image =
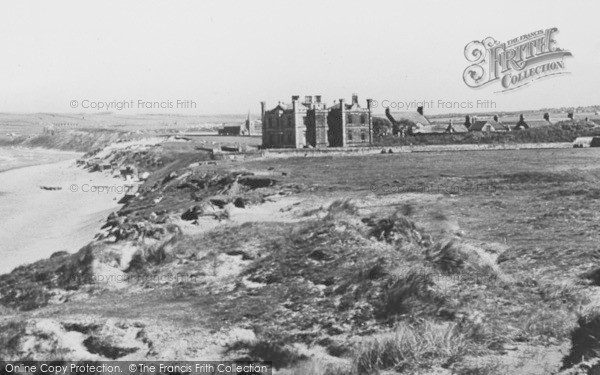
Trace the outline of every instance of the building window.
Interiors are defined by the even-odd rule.
[[[367,116],[366,114],[362,114],[361,117],[361,122],[362,124],[366,124],[367,122]]]
[[[352,131],[348,131],[348,140],[350,141],[354,140],[353,139]]]
[[[367,133],[363,132],[361,134],[361,140],[364,141],[366,140],[366,134]]]
[[[351,124],[352,122],[352,116],[353,115],[349,114],[347,116],[347,123]]]

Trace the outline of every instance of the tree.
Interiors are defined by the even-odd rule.
[[[390,121],[386,118],[380,117],[373,117],[372,119],[373,129],[373,133],[375,137],[377,137],[386,136],[390,134],[392,129],[392,125]]]
[[[416,127],[415,123],[407,119],[401,119],[400,121],[394,124],[393,129],[393,135],[397,135],[401,133],[407,134],[411,134],[412,132],[412,128]]]

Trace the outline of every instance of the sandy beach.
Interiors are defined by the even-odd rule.
[[[51,163],[6,170],[0,173],[0,259],[0,273],[6,273],[19,265],[45,258],[58,251],[74,252],[91,241],[109,214],[119,209],[118,201],[123,194],[116,194],[117,189],[112,189],[112,193],[101,193],[93,192],[95,186],[122,186],[122,180],[114,178],[107,173],[91,172],[75,166],[76,153],[60,153],[49,151],[50,158],[43,159]],[[41,186],[53,188],[60,188],[60,190],[43,190]],[[55,162],[56,158],[63,159],[70,156],[69,160]]]

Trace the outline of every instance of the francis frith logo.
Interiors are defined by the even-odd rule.
[[[464,81],[469,87],[479,88],[497,81],[501,86],[500,92],[512,90],[525,86],[541,78],[568,73],[565,68],[564,58],[572,56],[571,52],[557,47],[554,37],[558,30],[557,28],[549,28],[545,30],[541,29],[521,36],[502,43],[491,37],[486,38],[480,41],[473,41],[466,46],[464,52],[466,59],[473,64],[466,68],[463,74]]]

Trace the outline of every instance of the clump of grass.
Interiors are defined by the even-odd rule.
[[[308,358],[300,353],[293,347],[286,342],[285,338],[279,335],[271,334],[266,334],[261,337],[254,340],[242,340],[234,342],[227,350],[227,352],[237,352],[241,351],[246,353],[245,357],[238,359],[238,361],[255,361],[259,360],[272,362],[274,367],[278,369],[291,366]]]
[[[406,272],[389,279],[386,286],[383,288],[384,294],[381,307],[376,313],[378,317],[383,319],[406,314],[430,313],[434,311],[443,304],[444,300],[440,295],[433,291],[434,282],[432,273],[425,269],[411,269]]]
[[[312,360],[303,362],[290,369],[280,371],[280,375],[358,375],[355,368],[350,364],[328,363],[321,360],[312,359]]]
[[[581,314],[578,318],[577,322],[578,326],[571,332],[571,342],[572,346],[569,354],[563,360],[563,365],[561,369],[567,369],[572,367],[581,362],[600,358],[600,311],[595,310],[585,314]],[[600,365],[597,364],[591,368],[589,373],[598,373],[600,370]]]
[[[434,365],[448,365],[460,359],[467,351],[467,339],[456,324],[439,325],[427,321],[419,325],[410,325],[402,322],[394,332],[379,335],[364,343],[358,350],[356,354],[356,369],[359,374],[376,374],[383,370],[392,370],[400,372],[406,371],[412,368],[419,368],[430,367]]]
[[[409,203],[404,203],[400,208],[400,210],[399,210],[402,215],[407,216],[407,217],[412,215],[415,213],[415,209],[414,205]]]
[[[562,340],[568,338],[569,333],[573,326],[573,322],[574,314],[570,314],[562,310],[550,310],[538,309],[532,312],[532,314],[525,318],[521,319],[521,325],[523,330],[522,334],[525,338],[544,337],[553,337]]]
[[[444,271],[453,272],[463,268],[468,259],[468,255],[463,252],[456,243],[455,241],[442,242],[440,241],[435,244],[430,250],[426,252],[427,259],[435,263],[438,267]]]
[[[598,373],[598,369],[600,369],[600,358],[594,358],[589,360],[585,360],[569,368],[559,372],[558,375],[578,375],[587,374],[594,375]]]
[[[147,246],[143,246],[141,250],[136,252],[132,258],[127,271],[142,271],[146,269],[148,264],[159,265],[171,262],[175,259],[174,249],[185,237],[179,234],[176,234],[158,243]]]
[[[20,321],[11,321],[0,326],[0,352],[4,356],[6,356],[6,360],[10,359],[11,355],[16,354],[19,340],[24,334],[26,329],[24,322]]]
[[[309,217],[317,214],[323,211],[325,207],[321,206],[318,208],[310,209],[305,211],[300,215],[303,217]]]
[[[327,214],[326,219],[334,218],[341,214],[351,215],[353,216],[358,213],[358,208],[354,202],[350,199],[339,199],[331,203],[331,204],[327,209]]]
[[[455,273],[464,270],[475,271],[482,275],[491,275],[498,276],[498,270],[491,256],[485,256],[471,247],[466,246],[453,239],[449,240],[443,240],[439,241],[426,251],[426,258],[433,263],[443,271],[451,273]]]
[[[27,282],[17,288],[10,291],[0,299],[0,303],[6,306],[17,308],[23,311],[28,311],[37,309],[46,306],[50,298],[50,293],[40,286],[34,283]]]
[[[388,266],[384,257],[379,257],[374,261],[370,262],[366,262],[363,267],[359,267],[357,280],[375,280],[380,279],[388,275]]]
[[[448,220],[448,218],[447,214],[441,211],[437,210],[437,211],[431,213],[431,216],[433,220],[438,221],[444,221]]]
[[[414,222],[408,219],[407,217],[397,212],[388,217],[379,219],[369,218],[363,219],[363,222],[370,227],[368,235],[378,240],[393,244],[401,244],[404,242],[414,242],[419,243],[422,238],[416,227]]]
[[[557,281],[545,279],[539,279],[537,283],[540,295],[545,302],[558,302],[572,306],[576,306],[587,301],[583,287],[572,280]]]

